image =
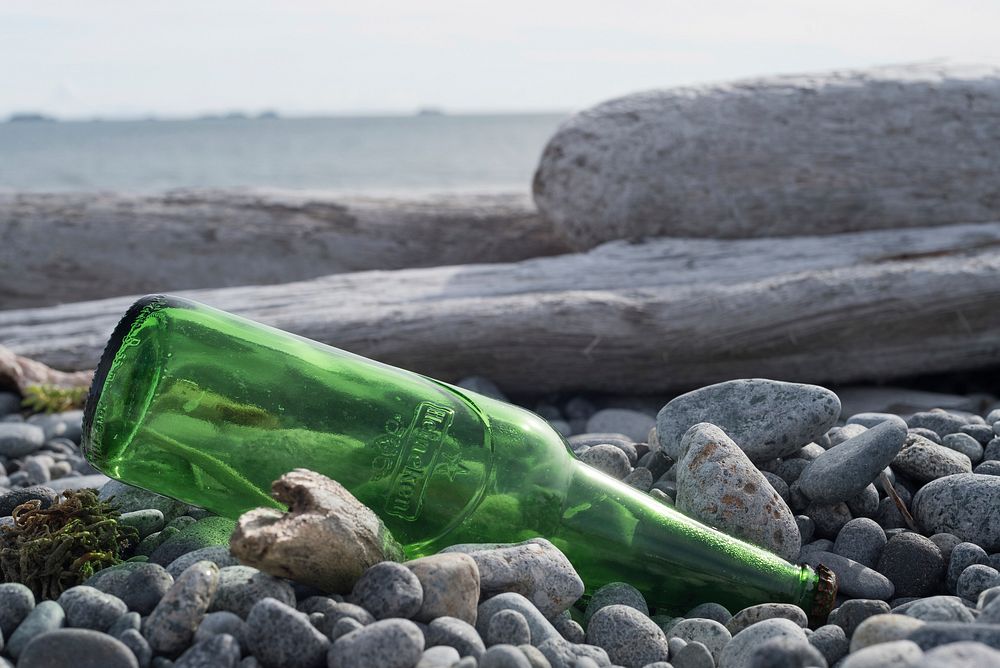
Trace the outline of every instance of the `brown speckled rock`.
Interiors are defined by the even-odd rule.
[[[261,508],[250,511],[241,516],[231,539],[231,551],[244,563],[276,576],[286,578],[330,592],[348,593],[366,568],[382,561],[401,561],[402,549],[379,518],[338,483],[318,473],[304,469],[294,469],[272,484],[272,496],[288,505],[290,511],[285,513],[269,508]]]
[[[683,437],[681,448],[685,453],[677,468],[677,509],[709,525],[772,551],[791,562],[797,557],[800,546],[800,534],[792,512],[742,450],[717,426],[705,422],[691,427]]]

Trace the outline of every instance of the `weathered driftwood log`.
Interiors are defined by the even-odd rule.
[[[661,235],[724,238],[818,234],[1000,220],[1000,69],[925,64],[857,71],[776,77],[633,94],[583,111],[565,122],[546,147],[535,176],[534,193],[540,210],[571,237],[577,248],[588,248],[607,240]]]
[[[792,238],[732,240],[661,239],[641,244],[614,242],[587,253],[493,265],[473,265],[344,274],[282,285],[187,291],[186,296],[367,356],[447,380],[470,374],[484,374],[512,393],[586,389],[634,393],[679,390],[734,377],[763,376],[809,382],[846,382],[970,368],[1000,361],[1000,223]],[[28,310],[0,312],[0,340],[18,352],[61,368],[89,368],[95,364],[106,339],[132,298],[119,298]]]
[[[0,345],[0,389],[14,389],[23,394],[29,387],[38,385],[51,386],[62,388],[87,387],[91,384],[93,373],[89,370],[70,372],[65,372],[53,369],[39,362],[15,354],[4,346]]]
[[[284,282],[343,272],[485,262],[506,262],[564,252],[567,246],[556,238],[552,227],[540,218],[526,193],[452,195],[405,199],[358,197],[332,199],[302,194],[225,191],[176,191],[165,195],[63,194],[0,194],[0,308],[22,308],[143,292]]]

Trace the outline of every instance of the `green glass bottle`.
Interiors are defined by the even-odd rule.
[[[792,565],[775,555],[703,525],[576,459],[563,440],[542,418],[524,409],[262,325],[183,298],[146,296],[131,307],[114,330],[97,370],[85,410],[83,444],[85,456],[106,475],[234,518],[255,506],[280,506],[269,496],[270,483],[293,468],[309,468],[335,479],[378,513],[411,557],[426,556],[454,543],[519,541],[543,535],[565,553],[591,590],[613,581],[627,581],[643,591],[649,603],[662,611],[681,612],[701,602],[716,601],[734,610],[767,601],[793,602],[815,615],[825,615],[833,601],[833,573]]]

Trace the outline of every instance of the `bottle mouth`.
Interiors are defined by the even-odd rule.
[[[152,314],[166,307],[179,305],[174,298],[163,295],[147,295],[133,303],[119,321],[105,347],[94,375],[87,397],[83,415],[81,449],[87,460],[96,465],[105,457],[105,416],[99,407],[101,398],[109,381],[114,378],[115,372],[124,362],[130,351],[138,345],[137,331],[142,323]],[[128,381],[134,388],[138,388],[141,379],[135,378]],[[153,365],[146,365],[150,371]]]
[[[825,565],[818,563],[816,570],[818,581],[813,601],[811,616],[820,624],[825,623],[827,615],[831,612],[835,604],[838,585],[835,573]]]

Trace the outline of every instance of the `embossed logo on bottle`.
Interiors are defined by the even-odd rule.
[[[412,522],[419,515],[428,482],[442,457],[442,445],[456,413],[450,408],[429,402],[422,402],[416,409],[413,420],[404,434],[398,436],[389,431],[380,445],[384,456],[398,447],[398,454],[390,483],[385,509],[388,514]],[[455,457],[444,457],[449,466],[448,477],[454,478]],[[376,471],[376,478],[384,476],[387,461],[383,458]]]

